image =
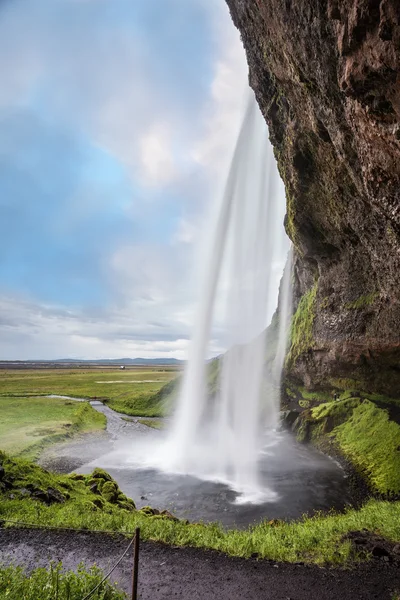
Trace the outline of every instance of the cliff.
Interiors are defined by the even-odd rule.
[[[400,18],[400,2],[393,0],[227,0],[234,23],[240,30],[248,61],[250,82],[268,126],[279,169],[286,187],[287,213],[285,227],[295,246],[294,273],[294,309],[291,346],[287,361],[287,373],[290,380],[309,389],[351,388],[400,397]]]

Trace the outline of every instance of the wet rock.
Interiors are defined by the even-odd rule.
[[[40,489],[36,489],[30,493],[32,498],[43,502],[49,505],[56,503],[65,503],[65,496],[61,492],[54,488],[48,486],[47,491]]]
[[[399,555],[400,555],[400,544],[395,544],[392,550],[394,554]]]
[[[285,183],[287,204],[286,231],[294,243],[294,309],[299,311],[286,370],[287,379],[306,387],[330,389],[338,380],[351,390],[356,380],[357,389],[397,397],[400,386],[400,116],[400,88],[398,81],[400,62],[400,6],[398,1],[332,0],[328,2],[268,0],[227,0],[234,23],[240,31],[249,66],[249,80],[267,124],[281,176]],[[300,301],[312,293],[307,304]]]
[[[90,491],[94,494],[100,494],[97,483],[92,483],[89,487]]]
[[[288,410],[286,411],[282,411],[280,414],[281,422],[281,426],[286,429],[291,430],[293,426],[299,415],[299,412],[294,410]]]
[[[160,515],[166,518],[170,519],[174,521],[178,521],[179,519],[174,515],[167,510],[164,510],[160,512]]]
[[[388,557],[389,557],[389,553],[386,549],[381,546],[377,546],[379,545],[372,547],[372,555],[377,558]]]

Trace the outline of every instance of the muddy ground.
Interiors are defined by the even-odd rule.
[[[348,600],[392,600],[396,591],[400,589],[400,568],[394,564],[377,559],[347,570],[288,564],[233,558],[215,552],[189,548],[176,548],[149,542],[142,542],[140,551],[139,596],[142,600],[160,600],[168,598],[191,600]],[[95,563],[104,570],[113,565],[126,548],[129,541],[126,537],[101,534],[69,532],[47,532],[40,530],[14,529],[0,529],[0,562],[13,562],[31,569],[37,566],[47,566],[50,560],[62,561],[65,569],[75,569],[82,560],[88,566]],[[111,576],[128,593],[131,587],[132,556],[130,552]]]

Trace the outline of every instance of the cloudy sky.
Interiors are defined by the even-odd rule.
[[[218,199],[239,126],[247,80],[244,51],[223,0],[4,0],[0,1],[0,201],[0,359],[96,358],[129,356],[185,358],[198,289],[197,264],[210,224],[210,212]],[[210,351],[217,354],[222,348],[216,337]]]

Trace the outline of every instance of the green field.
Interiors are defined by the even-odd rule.
[[[120,412],[131,415],[147,417],[152,416],[163,416],[168,408],[168,400],[161,390],[167,383],[176,378],[179,373],[176,369],[156,367],[157,368],[139,368],[122,370],[118,368],[58,369],[0,370],[0,397],[8,397],[15,396],[22,397],[54,394],[91,399],[100,399],[104,401],[112,408]]]
[[[100,399],[112,408],[125,414],[146,417],[162,416],[167,412],[175,386],[174,381],[178,374],[177,370],[170,368],[152,368],[136,368],[122,371],[118,368],[0,370],[0,449],[15,455],[21,455],[34,459],[45,446],[65,439],[77,433],[85,433],[105,428],[106,418],[87,403],[81,403],[66,399],[45,397],[52,394],[90,399]]]
[[[32,397],[14,397],[0,396],[0,449],[15,455],[23,455],[34,459],[46,445],[68,438],[77,433],[84,433],[104,429],[106,424],[106,418],[95,410],[87,402],[79,403],[74,401],[54,398]]]

